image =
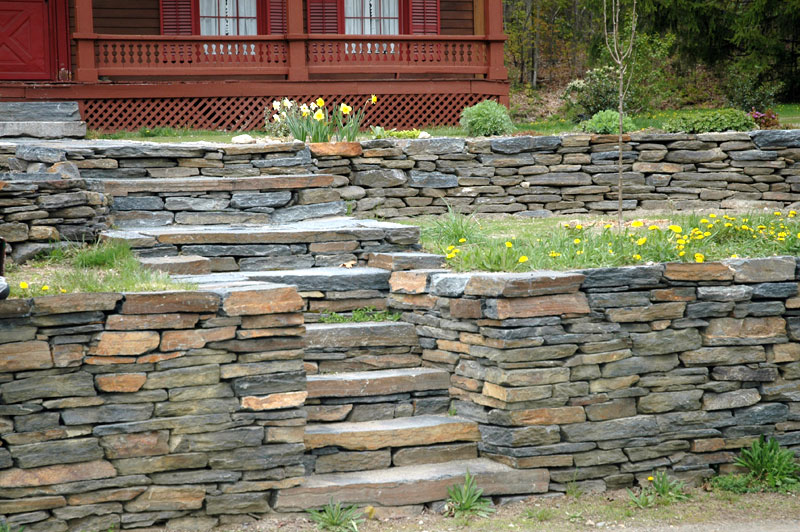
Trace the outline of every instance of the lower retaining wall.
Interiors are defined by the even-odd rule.
[[[528,274],[459,274],[427,270],[392,273],[389,307],[404,310],[404,319],[416,324],[426,363],[452,371],[450,394],[457,414],[481,423],[481,453],[518,468],[549,468],[552,490],[563,490],[569,481],[585,482],[585,489],[599,490],[629,486],[660,468],[689,481],[699,481],[718,470],[732,471],[735,453],[761,435],[770,435],[800,455],[800,305],[796,260],[793,256],[699,264],[674,264],[564,272],[536,272]]]
[[[26,531],[89,531],[147,527],[156,523],[191,529],[238,522],[248,514],[269,514],[272,490],[300,484],[303,474],[306,381],[303,366],[303,303],[294,287],[266,284],[227,290],[128,294],[74,294],[0,302],[0,520],[7,520],[13,531],[23,526]]]

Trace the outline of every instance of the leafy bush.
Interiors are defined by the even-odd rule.
[[[474,478],[467,469],[465,477],[465,481],[463,485],[454,485],[448,488],[448,492],[449,496],[447,500],[445,513],[453,517],[460,518],[460,517],[467,518],[474,516],[481,517],[487,517],[495,511],[491,506],[491,502],[487,499],[482,497],[483,490],[477,487]]]
[[[593,115],[604,110],[614,109],[618,107],[618,70],[610,66],[605,66],[587,71],[583,79],[574,80],[567,85],[562,97],[571,109],[567,113],[576,114],[573,109],[577,107],[578,114]]]
[[[514,131],[514,127],[507,108],[494,100],[486,100],[473,106],[465,108],[462,112],[460,121],[461,125],[465,128],[469,136],[484,136],[508,134]]]
[[[753,118],[759,129],[774,129],[779,128],[779,117],[771,108],[763,112],[757,111],[754,107],[748,114],[752,118]]]
[[[318,529],[333,532],[358,532],[358,526],[364,522],[363,514],[354,506],[343,507],[340,502],[334,503],[332,500],[320,510],[309,509],[310,518],[316,523]]]
[[[609,110],[597,112],[591,119],[581,123],[581,127],[583,131],[601,134],[607,134],[618,133],[619,129],[619,111]],[[623,115],[623,131],[628,132],[636,128],[630,117]]]
[[[668,132],[702,133],[706,132],[739,131],[746,131],[756,129],[756,124],[752,117],[745,112],[734,109],[720,109],[703,111],[669,120],[664,123],[663,129]]]
[[[758,440],[754,441],[749,449],[743,449],[740,456],[736,460],[736,464],[746,468],[755,481],[764,483],[771,489],[783,489],[790,486],[797,486],[800,481],[800,466],[795,457],[794,452],[788,449],[781,449],[778,441],[773,438],[766,440],[763,435]]]
[[[394,128],[388,129],[378,126],[370,126],[370,130],[374,139],[398,138],[401,139],[415,139],[420,137],[421,131],[417,129],[407,130],[397,130]]]
[[[769,79],[771,73],[768,68],[754,63],[748,58],[744,58],[729,68],[726,73],[726,81],[723,88],[729,105],[734,108],[746,111],[753,108],[760,109],[767,109],[775,105],[777,96],[783,88],[783,83]]]

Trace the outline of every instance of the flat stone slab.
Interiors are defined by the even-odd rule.
[[[424,503],[446,499],[448,495],[447,489],[455,484],[463,484],[466,471],[473,475],[486,496],[540,493],[546,492],[549,486],[549,473],[543,469],[518,470],[487,459],[476,459],[443,463],[408,466],[362,472],[325,474],[309,477],[302,486],[278,491],[274,507],[275,511],[304,511],[309,508],[317,508],[326,505],[332,497],[344,504],[369,504],[377,506],[399,506]]]
[[[374,450],[392,447],[425,446],[434,444],[461,441],[475,442],[480,440],[480,432],[476,422],[457,417],[429,415],[431,416],[416,416],[386,420],[307,425],[304,440],[307,449],[314,449],[335,446],[351,450]]]
[[[72,102],[0,102],[0,115],[2,121],[17,122],[40,121],[81,121],[78,102]]]
[[[351,268],[322,267],[291,270],[259,271],[248,271],[221,273],[202,275],[176,276],[175,280],[202,285],[215,285],[227,283],[248,281],[255,282],[268,282],[295,286],[301,291],[321,291],[388,290],[390,272],[382,269],[372,268]]]
[[[171,274],[183,275],[194,274],[204,274],[211,273],[211,262],[209,258],[193,255],[188,255],[184,256],[154,257],[145,257],[137,259],[146,268]]]
[[[309,375],[307,386],[309,398],[330,397],[361,397],[377,395],[387,395],[417,391],[436,390],[445,390],[449,387],[450,381],[449,373],[443,370],[424,368],[413,368],[358,372],[341,373],[328,375]]]
[[[440,255],[418,252],[402,252],[398,253],[375,253],[370,256],[368,266],[394,271],[412,270],[421,269],[437,269],[446,267],[446,261],[444,256]]]
[[[208,244],[288,244],[341,241],[388,240],[391,244],[410,245],[418,243],[420,231],[418,227],[371,220],[359,220],[344,218],[325,218],[272,226],[220,226],[222,225],[143,227],[137,228],[136,233],[154,238],[158,243],[177,245]],[[116,231],[116,235],[123,236],[126,231]]]
[[[341,348],[364,347],[407,346],[418,346],[419,342],[415,328],[412,324],[399,322],[362,322],[364,323],[316,324],[309,324],[306,328],[306,348]]]
[[[122,197],[135,193],[186,193],[212,191],[263,191],[301,189],[328,187],[332,185],[334,177],[330,175],[312,175],[267,176],[257,177],[221,177],[217,178],[203,177],[194,178],[142,179],[90,180],[98,184],[106,194],[117,197]]]
[[[22,121],[18,122],[0,122],[0,137],[26,137],[48,139],[55,139],[68,137],[81,138],[86,135],[87,128],[85,122],[59,121]]]

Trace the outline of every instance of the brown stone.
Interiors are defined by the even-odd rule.
[[[147,377],[145,373],[126,373],[122,374],[109,374],[99,375],[95,377],[95,383],[98,389],[105,392],[135,392],[139,390],[145,382]]]
[[[33,313],[38,315],[108,310],[113,310],[118,302],[122,297],[122,294],[112,293],[75,293],[43,297],[38,297],[33,300]]]
[[[501,320],[511,318],[523,318],[569,314],[588,314],[590,310],[586,296],[582,293],[574,293],[549,296],[487,300],[487,307],[484,314],[489,318]]]
[[[220,299],[217,294],[206,292],[187,291],[187,292],[176,291],[174,292],[162,292],[126,294],[122,309],[122,314],[154,314],[187,312],[188,313],[216,313],[219,307]]]
[[[309,143],[308,146],[313,156],[317,157],[326,156],[355,157],[362,155],[363,150],[359,142],[324,142],[322,143]]]
[[[38,511],[62,507],[66,505],[66,499],[62,496],[42,496],[22,499],[8,500],[0,500],[0,514],[13,514]]]
[[[135,363],[142,364],[157,363],[165,360],[169,360],[181,357],[185,355],[185,351],[173,351],[175,352],[163,353],[151,353],[137,358]]]
[[[719,451],[725,448],[725,440],[721,438],[707,438],[709,439],[693,440],[691,447],[691,452],[699,453]]]
[[[437,342],[437,347],[442,350],[447,351],[466,354],[469,354],[469,345],[456,341],[439,339],[435,342]]]
[[[497,455],[488,453],[483,453],[483,455],[501,463],[520,469],[546,468],[553,467],[570,467],[574,464],[572,455],[553,455],[526,457],[513,457],[501,455]]]
[[[770,282],[791,281],[795,281],[796,262],[794,257],[768,257],[764,258],[730,260],[726,261],[727,265],[734,271],[734,281],[738,283],[753,283]]]
[[[53,358],[51,355],[49,343],[41,341],[29,341],[27,342],[17,342],[0,345],[0,373],[29,370],[45,369],[53,367]]]
[[[726,264],[715,262],[707,263],[670,263],[666,264],[664,275],[667,279],[682,281],[728,281],[733,280],[734,272]]]
[[[410,308],[431,309],[435,307],[437,301],[436,297],[425,294],[406,294],[392,293],[390,296],[390,300],[397,308]]]
[[[23,299],[7,299],[5,300],[0,300],[0,318],[9,318],[26,316],[30,314],[31,304],[31,300]]]
[[[112,459],[165,455],[169,453],[169,432],[165,430],[161,431],[156,431],[126,434],[122,434],[105,436],[100,439],[100,444],[104,449],[107,458]]]
[[[527,410],[513,411],[509,413],[509,418],[514,425],[556,425],[576,423],[581,423],[586,421],[586,416],[583,407],[575,406],[567,407],[545,408]]]
[[[702,333],[704,345],[712,346],[733,345],[757,345],[765,343],[776,343],[786,338],[786,323],[783,318],[775,316],[759,318],[754,317],[741,319],[731,318],[719,318],[710,320],[708,327]]]
[[[302,406],[309,393],[303,391],[291,392],[271,394],[263,397],[249,396],[241,398],[241,404],[242,408],[261,411],[295,407]]]
[[[686,287],[682,288],[659,289],[651,291],[651,300],[656,301],[693,301],[696,299],[695,290],[693,287]]]
[[[458,319],[479,319],[482,315],[481,301],[478,299],[451,299],[449,303],[450,313],[451,318]]]
[[[171,313],[169,314],[131,315],[115,314],[109,315],[106,322],[106,330],[141,330],[164,329],[186,329],[193,328],[200,317],[196,314],[185,314]]]
[[[508,273],[472,274],[467,282],[464,293],[468,295],[511,298],[530,297],[577,292],[585,278],[584,274],[563,272],[538,271],[521,274]]]
[[[234,290],[224,296],[222,307],[225,313],[230,316],[256,315],[295,312],[304,309],[304,303],[294,286],[273,285],[268,288]]]
[[[426,368],[415,368],[402,370],[386,370],[379,372],[364,372],[339,375],[330,375],[308,376],[308,398],[329,397],[349,397],[379,395],[388,395],[412,391],[443,390],[448,389],[450,380],[448,372]]]
[[[353,409],[353,405],[308,405],[304,407],[308,417],[307,418],[309,422],[318,421],[332,422],[335,421],[343,421]]]
[[[101,356],[84,356],[83,362],[88,365],[103,365],[126,364],[134,364],[138,360],[134,357],[123,357]]]
[[[242,317],[241,329],[259,329],[277,327],[288,327],[292,326],[303,325],[304,319],[302,313],[287,313],[285,314],[273,314],[257,316],[246,316]]]
[[[141,487],[121,488],[102,490],[92,492],[69,495],[67,499],[70,506],[77,506],[95,504],[99,504],[107,502],[126,501],[131,500],[147,489],[145,486],[139,486]]]
[[[236,326],[220,327],[222,328],[201,329],[179,330],[166,331],[162,333],[162,337],[160,345],[160,350],[166,352],[171,351],[203,348],[209,342],[229,340],[235,337],[236,333]]]
[[[172,275],[199,275],[211,273],[211,262],[208,258],[199,256],[189,255],[187,256],[149,257],[142,257],[138,259],[144,268],[155,271],[163,272]]]
[[[80,365],[83,360],[85,352],[85,347],[81,344],[64,344],[62,345],[54,345],[52,348],[52,354],[55,367],[75,367]]]
[[[29,469],[9,469],[0,471],[0,488],[32,487],[66,483],[115,477],[117,473],[112,464],[104,460],[73,464],[55,465]]]
[[[31,226],[29,230],[29,234],[28,236],[30,240],[47,241],[56,241],[60,240],[60,235],[58,231],[55,227],[47,226]]]
[[[622,377],[602,379],[597,379],[590,381],[590,393],[598,393],[619,390],[619,389],[628,388],[640,380],[639,375],[631,375]]]
[[[477,445],[474,443],[450,443],[427,447],[414,447],[399,449],[395,451],[392,457],[392,462],[395,467],[432,463],[441,463],[458,460],[467,460],[477,458]]]
[[[201,508],[205,499],[206,489],[202,486],[151,486],[135,499],[125,505],[126,512],[144,512],[174,510],[188,510]]]
[[[153,350],[158,347],[160,340],[159,333],[152,331],[116,332],[107,332],[100,333],[98,345],[90,349],[90,354],[100,356],[112,356],[139,355]]]
[[[309,251],[313,253],[351,252],[359,248],[359,242],[355,241],[343,241],[341,242],[317,242],[309,244]]]
[[[237,331],[236,338],[242,340],[258,338],[263,338],[279,336],[302,336],[306,329],[302,327],[279,328],[257,329],[252,329]]]
[[[585,407],[586,414],[589,421],[603,421],[627,417],[632,417],[637,415],[636,402],[634,398],[623,398],[606,402],[589,405]]]
[[[619,138],[617,134],[593,134],[590,139],[591,144],[598,144],[613,143],[615,144],[619,142]],[[630,142],[631,139],[629,134],[624,134],[622,137],[622,143]]]
[[[548,398],[552,396],[552,386],[548,385],[540,386],[517,387],[509,388],[501,386],[488,382],[484,382],[482,390],[482,394],[508,403],[530,401],[534,401]]]
[[[393,271],[389,280],[390,287],[392,292],[407,294],[421,294],[425,293],[430,276],[432,272],[426,271],[415,271]]]
[[[800,361],[800,344],[796,343],[787,343],[785,344],[774,344],[767,352],[767,361],[771,363],[783,363]]]

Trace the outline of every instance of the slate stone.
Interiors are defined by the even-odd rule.
[[[289,157],[277,157],[265,159],[257,159],[252,161],[251,164],[256,168],[265,168],[290,167],[310,165],[312,162],[310,149],[306,148],[305,149],[298,151],[295,156]]]
[[[715,380],[732,381],[760,381],[769,382],[777,380],[778,376],[778,372],[777,368],[761,368],[755,369],[745,366],[721,366],[713,368],[712,375]]]
[[[291,248],[287,245],[265,244],[219,245],[208,244],[204,245],[187,245],[182,247],[182,253],[185,255],[198,255],[204,257],[254,257],[284,255],[291,255]]]
[[[408,179],[404,171],[397,169],[381,169],[379,170],[370,170],[353,172],[351,176],[351,181],[353,185],[369,188],[390,188],[407,184]]]
[[[783,403],[762,403],[750,407],[737,409],[734,414],[734,418],[737,425],[759,425],[785,422],[789,416],[789,407]]]
[[[726,317],[733,311],[736,305],[731,301],[725,302],[708,301],[704,302],[691,302],[687,304],[686,311],[686,317],[691,319],[717,317]]]
[[[55,102],[37,102],[4,102],[0,103],[0,116],[2,116],[4,121],[17,122],[41,121],[45,122],[58,121],[81,121],[78,103],[73,101]]]
[[[729,301],[741,301],[749,299],[753,296],[754,288],[746,285],[736,285],[732,286],[719,286],[697,287],[697,294],[699,299],[724,302]]]
[[[614,268],[598,268],[578,271],[586,276],[581,288],[623,287],[628,286],[632,288],[640,288],[658,286],[663,272],[663,265],[658,265],[654,266],[641,266]]]
[[[416,170],[411,170],[408,183],[408,186],[416,188],[453,188],[458,186],[458,176],[451,174],[447,174],[439,172],[424,172]]]
[[[789,282],[785,283],[764,283],[755,285],[752,287],[753,291],[752,296],[755,299],[783,299],[796,296],[798,292],[798,284],[795,282]]]
[[[67,440],[36,443],[12,446],[10,449],[12,457],[16,460],[19,467],[26,468],[31,468],[63,463],[86,462],[103,458],[103,451],[100,447],[97,440],[93,438],[79,438]]]
[[[164,210],[164,201],[160,197],[154,196],[147,196],[141,197],[131,196],[129,197],[114,197],[112,205],[112,210],[116,211],[157,210]]]
[[[256,447],[260,445],[264,437],[264,429],[260,427],[244,427],[236,429],[207,433],[179,435],[174,435],[170,440],[170,453],[217,451],[235,449],[243,447]]]
[[[91,374],[84,372],[78,372],[70,374],[23,378],[0,385],[0,395],[5,403],[17,403],[35,399],[76,396],[80,397],[95,396],[94,379]]]
[[[778,155],[776,151],[749,150],[728,151],[730,159],[734,161],[772,161],[776,160]]]
[[[434,274],[430,279],[430,286],[429,290],[431,294],[444,297],[458,297],[462,296],[471,277],[469,274]]]
[[[703,399],[703,408],[706,410],[717,410],[746,407],[756,403],[762,398],[756,389],[744,389],[735,391],[718,394],[707,394]]]
[[[167,197],[165,203],[165,209],[173,211],[217,211],[225,209],[229,204],[229,200],[224,198],[192,197]]]
[[[254,513],[258,514],[267,513],[271,511],[268,501],[269,497],[269,493],[243,493],[239,494],[210,495],[206,497],[206,513],[209,515],[232,514],[250,514]]]
[[[17,146],[15,155],[17,159],[34,162],[55,163],[66,160],[66,151],[61,149],[25,144]]]
[[[678,366],[679,364],[678,356],[674,354],[667,355],[645,356],[636,356],[605,364],[602,370],[602,377],[609,378],[648,373],[669,371]]]
[[[492,445],[487,443],[479,443],[479,448],[483,452],[488,452],[505,456],[518,457],[549,456],[553,455],[570,454],[588,451],[597,447],[597,443],[589,442],[573,443],[565,442],[551,445],[512,448]]]
[[[757,130],[749,133],[754,143],[761,149],[782,147],[787,148],[800,148],[800,131],[796,130]]]
[[[344,215],[347,209],[345,202],[341,201],[332,202],[308,205],[299,205],[285,208],[275,211],[271,216],[273,223],[289,223],[316,218]]]
[[[142,421],[150,418],[153,413],[153,404],[119,404],[117,405],[105,405],[94,407],[82,408],[64,409],[61,413],[63,421],[65,425],[74,425]]]
[[[517,428],[507,427],[502,427],[491,425],[480,425],[481,441],[494,446],[519,447],[557,444],[560,440],[560,433],[557,425],[543,425]]]
[[[702,338],[696,329],[684,329],[678,330],[666,329],[667,330],[640,334],[634,333],[630,335],[633,343],[633,353],[639,355],[655,355],[686,351],[699,348],[702,344]]]
[[[301,462],[305,449],[304,443],[297,444],[285,444],[243,448],[236,449],[229,451],[210,454],[209,465],[212,469],[220,469],[246,471],[270,469],[281,466],[297,464]]]
[[[651,393],[638,399],[638,412],[645,414],[650,414],[674,411],[698,410],[700,407],[700,400],[704,392],[701,390],[684,390],[686,391],[674,392]]]
[[[286,205],[291,201],[292,195],[291,191],[279,191],[277,192],[268,192],[260,193],[252,192],[234,193],[231,198],[230,207],[237,209],[249,209],[263,207],[282,207]]]
[[[589,422],[562,426],[561,429],[567,441],[572,442],[590,442],[658,435],[659,429],[656,420],[651,416],[636,416],[634,417],[598,422]]]
[[[403,147],[404,151],[407,155],[433,155],[456,154],[466,153],[466,142],[464,139],[441,137],[440,138],[422,139],[418,139],[408,140]]]

